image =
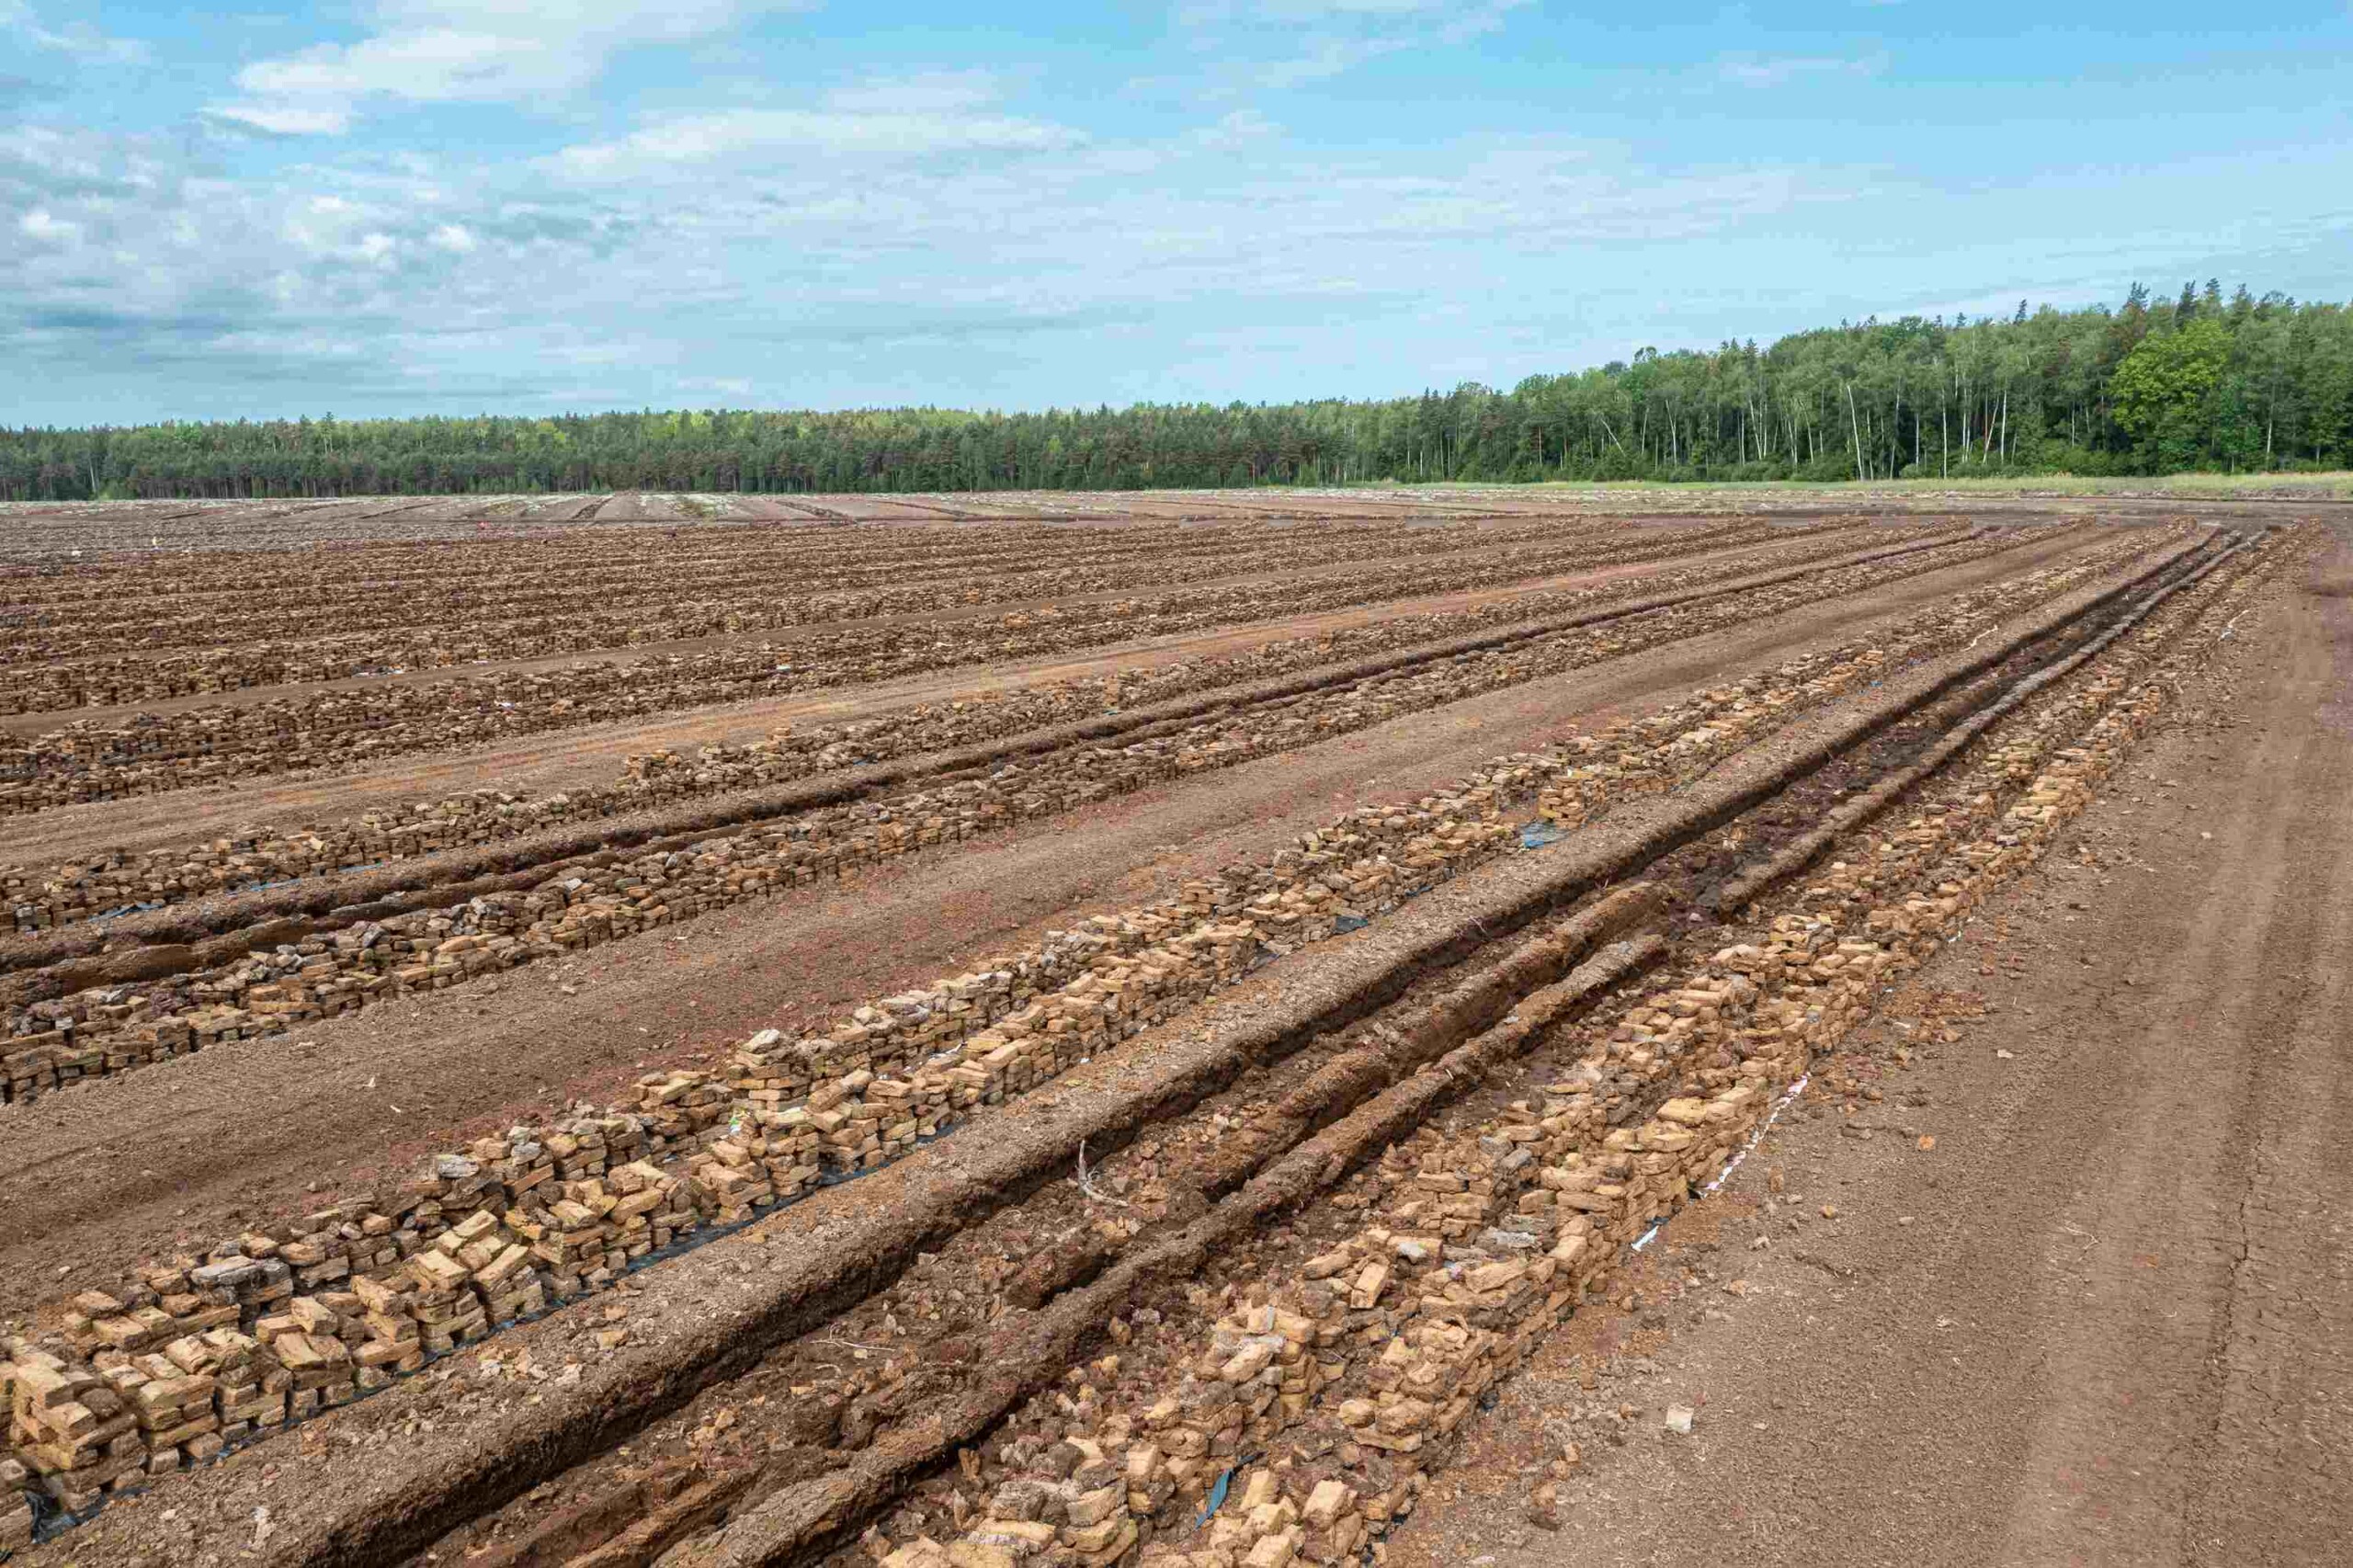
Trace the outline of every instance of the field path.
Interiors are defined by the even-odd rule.
[[[1667,1228],[1635,1312],[1560,1335],[1476,1429],[1460,1475],[1389,1549],[1390,1568],[1475,1561],[1503,1568],[1603,1563],[2262,1564],[2344,1562],[2353,1530],[2353,551],[2340,545],[2263,611],[2241,688],[2189,692],[2209,722],[2171,732],[2112,781],[2108,802],[2071,835],[2097,863],[2071,861],[2068,843],[1890,1004],[1883,1017],[1920,1019],[1932,997],[1983,996],[1992,1015],[1910,1069],[1887,1064],[1886,1097],[1848,1119],[1824,1106],[1772,1139],[1725,1197]],[[1581,1462],[1562,1483],[1558,1535],[1534,1528],[1525,1509],[1532,1476],[1582,1435]],[[1690,1437],[1664,1435],[1664,1410],[1678,1403],[1699,1412]],[[1936,1039],[1879,1025],[1881,1050]]]

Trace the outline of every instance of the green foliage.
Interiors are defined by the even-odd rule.
[[[119,428],[0,430],[0,498],[218,497],[613,490],[823,492],[1197,487],[1439,481],[1950,479],[2007,474],[2326,469],[2353,466],[2353,308],[2222,291],[2212,281],[2158,302],[2137,284],[2119,309],[2026,310],[2003,318],[1871,321],[1699,352],[1643,350],[1631,362],[1529,379],[1506,392],[1473,382],[1407,398],[1265,404],[1160,404],[1021,414],[915,408],[812,411],[691,410],[563,416],[183,423]]]
[[[2134,437],[2150,466],[2160,472],[2193,468],[2217,426],[2217,394],[2230,364],[2233,336],[2222,322],[2211,317],[2189,322],[2171,333],[2144,339],[2120,364],[2109,387],[2116,422]]]

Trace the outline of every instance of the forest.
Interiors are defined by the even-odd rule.
[[[2222,290],[2215,279],[2165,300],[2136,285],[2118,307],[2018,309],[2009,318],[1871,320],[1703,351],[1643,349],[1628,361],[1524,380],[1507,392],[1475,383],[1400,398],[994,413],[923,407],[824,412],[713,410],[564,415],[276,420],[0,430],[0,497],[16,500],[603,491],[825,492],[1198,487],[1471,480],[1811,481],[2047,473],[2090,475],[2353,468],[2353,306]]]

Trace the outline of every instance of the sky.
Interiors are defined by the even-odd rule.
[[[0,425],[58,425],[314,415],[540,414],[636,407],[1051,406],[1389,395],[1529,375],[1864,318],[2116,301],[2136,278],[2166,294],[2210,276],[2306,298],[2353,299],[2353,3],[1929,5],[1919,0],[1678,8],[1481,0],[1043,0],[1016,6],[833,0],[370,0],[223,9],[78,0],[0,0]]]

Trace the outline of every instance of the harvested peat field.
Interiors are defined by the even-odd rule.
[[[2345,1561],[2353,1500],[2353,506],[2297,496],[1601,494],[1449,487],[1096,494],[610,495],[10,506],[0,528],[0,1554],[19,1564],[533,1568],[1255,1568],[1592,1563],[2299,1563]]]

